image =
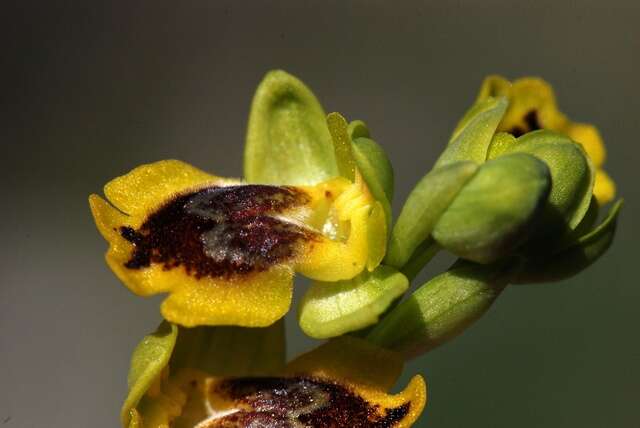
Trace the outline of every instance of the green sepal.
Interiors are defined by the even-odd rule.
[[[483,315],[508,283],[511,273],[498,265],[480,265],[467,262],[458,262],[452,269],[435,277],[415,291],[410,297],[403,301],[375,326],[366,339],[375,344],[401,353],[407,358],[412,358],[429,351],[455,337]]]
[[[408,262],[418,246],[428,238],[438,220],[446,210],[466,183],[471,179],[478,169],[477,163],[468,161],[454,163],[434,170],[423,177],[414,188],[407,199],[392,231],[385,263],[400,270]]]
[[[298,318],[301,329],[309,336],[319,339],[334,337],[364,328],[376,323],[380,317],[395,300],[404,294],[410,284],[404,275],[391,267],[380,265],[372,272],[365,271],[351,280],[328,283],[324,282],[314,281],[304,297],[299,307]]]
[[[349,123],[348,127],[348,131],[350,136],[352,140],[359,138],[371,138],[370,132],[365,122],[361,120],[354,120]]]
[[[333,142],[327,126],[325,112],[313,93],[298,79],[284,71],[276,70],[268,73],[259,85],[254,96],[249,117],[244,158],[244,174],[248,182],[301,185],[317,183],[338,175]]]
[[[162,371],[167,365],[170,359],[175,346],[178,333],[178,327],[165,321],[163,321],[154,332],[144,337],[140,343],[136,346],[131,358],[130,367],[127,380],[128,386],[128,393],[121,409],[121,422],[124,427],[129,426],[131,415],[131,410],[135,408],[154,381],[158,379]]]
[[[551,178],[546,164],[533,156],[521,153],[498,157],[480,166],[478,172],[468,181],[436,223],[432,234],[435,241],[444,248],[461,258],[484,264],[490,263],[509,255],[528,238],[539,215],[546,202],[551,186]]]
[[[437,168],[454,162],[467,160],[481,163],[485,161],[492,138],[506,110],[508,103],[507,98],[502,97],[498,98],[489,98],[476,102],[464,116],[459,123],[453,133],[448,145],[437,161],[435,167]]]
[[[493,137],[488,149],[487,156],[487,160],[493,159],[512,150],[514,145],[519,141],[512,135],[508,133],[504,132],[497,132]]]
[[[247,328],[231,326],[186,328],[163,322],[154,333],[145,337],[136,348],[132,357],[129,375],[129,393],[122,407],[121,416],[123,427],[136,427],[141,424],[141,420],[131,420],[131,412],[135,407],[142,420],[155,418],[167,411],[157,399],[145,394],[154,382],[158,381],[163,370],[169,366],[168,376],[182,368],[198,369],[216,376],[266,376],[278,373],[284,368],[286,351],[285,342],[284,324],[281,320],[266,328]]]
[[[354,182],[355,177],[356,165],[353,154],[351,140],[348,129],[348,124],[344,117],[336,112],[332,112],[327,117],[327,125],[332,138],[335,152],[335,158],[337,165],[339,175],[348,179]]]
[[[575,229],[587,212],[591,199],[595,176],[591,162],[581,146],[564,135],[547,130],[539,130],[522,135],[507,153],[527,153],[535,156],[544,161],[549,168],[552,180],[552,186],[545,212],[544,224],[547,229],[546,235],[560,235],[558,228]]]
[[[617,218],[623,203],[620,199],[612,207],[603,221],[595,228],[578,239],[574,243],[555,253],[536,259],[527,260],[520,269],[514,283],[520,284],[559,281],[572,277],[588,267],[601,257],[609,248],[613,240],[617,224]]]

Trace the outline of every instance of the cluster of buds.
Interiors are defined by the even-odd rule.
[[[427,403],[424,378],[417,374],[399,394],[390,394],[406,360],[429,351],[464,331],[488,309],[506,285],[555,281],[576,275],[600,257],[612,243],[620,202],[615,203],[597,226],[599,211],[614,198],[614,184],[602,169],[605,148],[595,127],[572,122],[557,109],[552,90],[543,80],[527,78],[511,83],[500,77],[487,77],[475,104],[463,117],[435,165],[413,189],[394,223],[392,213],[394,175],[390,160],[362,120],[348,121],[338,113],[326,114],[313,93],[299,80],[283,71],[273,71],[260,83],[251,106],[245,150],[245,179],[219,178],[179,161],[169,160],[141,166],[105,185],[104,198],[93,194],[89,201],[98,228],[110,245],[106,261],[121,281],[137,295],[169,294],[160,307],[164,320],[155,332],[143,339],[133,354],[121,419],[124,428],[369,427],[411,427]],[[283,316],[290,310],[295,272],[313,280],[298,307],[299,326],[308,336],[329,341],[287,363]],[[410,283],[441,249],[459,257],[452,267],[409,294]]]

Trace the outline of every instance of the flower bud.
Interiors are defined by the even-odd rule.
[[[407,299],[402,302],[387,315],[369,334],[367,338],[370,342],[401,353],[407,357],[414,357],[431,350],[451,339],[459,334],[484,314],[508,283],[510,273],[500,266],[484,266],[461,261],[448,271],[434,278],[419,288]]]
[[[546,201],[551,184],[548,168],[545,163],[532,156],[523,154],[512,154],[489,161],[482,165],[477,172],[464,186],[437,222],[433,230],[433,238],[441,246],[462,258],[485,264],[511,255],[529,236]]]

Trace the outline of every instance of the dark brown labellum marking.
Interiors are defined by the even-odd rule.
[[[317,378],[297,377],[295,378],[246,378],[230,379],[218,384],[212,393],[226,397],[236,403],[241,410],[221,418],[209,421],[207,428],[245,428],[250,427],[283,428],[312,427],[317,428],[392,428],[408,414],[410,407],[410,402],[393,409],[380,409],[379,406],[370,404],[361,397],[344,386]]]
[[[518,126],[513,127],[510,132],[516,138],[529,132],[537,130],[542,129],[539,119],[538,112],[535,110],[530,110],[524,117],[524,121],[527,127],[523,128]]]
[[[262,271],[295,256],[298,241],[313,239],[314,233],[294,224],[277,219],[272,215],[306,204],[308,196],[293,188],[261,185],[241,185],[243,186],[211,187],[178,196],[150,215],[138,230],[123,226],[120,231],[122,237],[134,245],[133,255],[124,265],[131,270],[147,267],[152,263],[162,264],[166,270],[183,266],[188,273],[198,278],[206,276],[228,278],[234,275]]]

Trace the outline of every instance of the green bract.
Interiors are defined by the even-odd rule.
[[[245,150],[245,177],[248,181],[273,184],[313,184],[338,175],[334,148],[327,124],[324,111],[314,95],[301,81],[283,71],[272,71],[266,75],[257,90],[252,103],[248,126]]]
[[[392,302],[404,294],[408,287],[408,280],[404,275],[390,267],[380,265],[372,272],[364,272],[359,276],[351,280],[331,283],[314,282],[301,303],[299,313],[299,322],[303,331],[310,336],[316,338],[327,338],[336,336],[361,329],[376,323]]]
[[[545,164],[532,156],[523,154],[515,154],[497,158],[482,165],[477,172],[464,186],[437,222],[433,231],[433,236],[436,242],[459,257],[481,263],[488,263],[510,255],[530,234],[540,209],[544,206],[551,184],[549,171]]]
[[[402,353],[409,358],[427,352],[459,334],[482,315],[490,306],[507,284],[510,274],[501,266],[485,266],[465,262],[459,263],[450,270],[434,278],[422,286],[408,298],[391,311],[369,334],[367,338],[371,342]]]

